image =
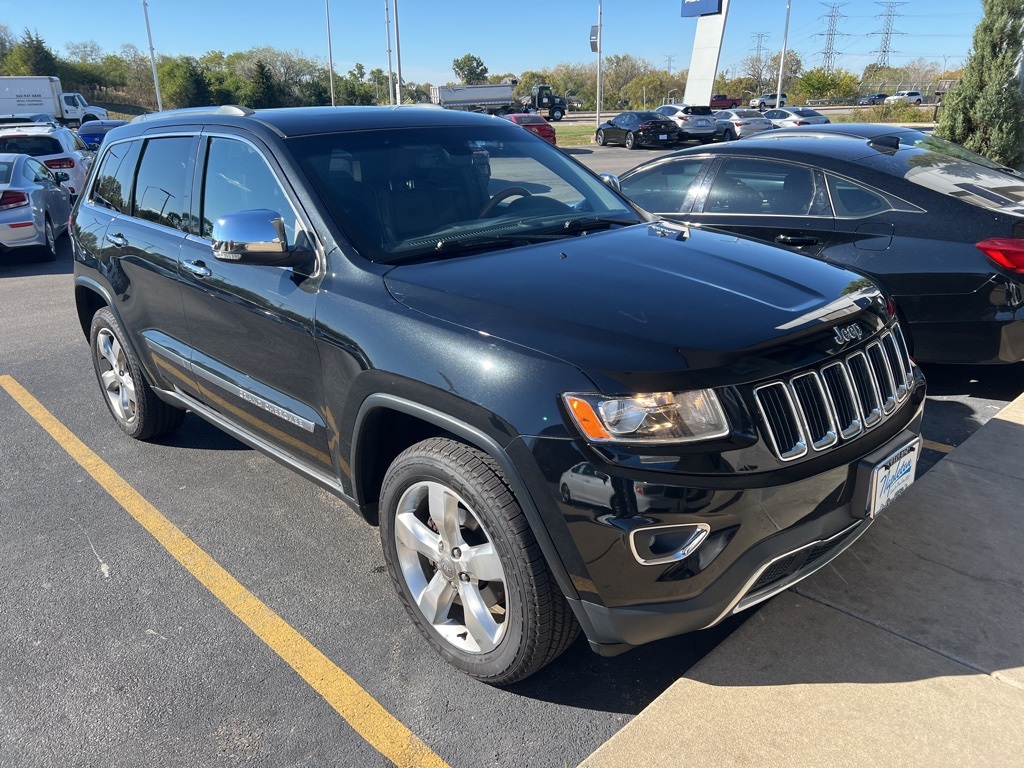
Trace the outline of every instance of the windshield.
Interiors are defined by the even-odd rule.
[[[579,234],[582,227],[601,220],[606,226],[639,222],[638,214],[620,197],[560,151],[523,131],[483,125],[479,126],[400,129],[336,133],[290,139],[287,144],[317,190],[332,217],[363,255],[377,262],[394,262],[425,256],[464,252],[471,244],[494,248]]]

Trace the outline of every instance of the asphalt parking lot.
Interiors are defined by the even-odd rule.
[[[743,618],[706,632],[663,641],[610,660],[593,655],[582,640],[550,667],[512,689],[497,690],[460,676],[437,657],[408,621],[386,575],[377,534],[338,500],[191,415],[172,437],[142,445],[123,436],[103,407],[73,306],[69,241],[62,239],[60,260],[48,265],[10,257],[0,266],[0,412],[5,440],[0,441],[0,550],[8,569],[0,591],[7,641],[0,651],[4,695],[0,700],[0,764],[18,766],[392,765],[576,766],[731,631]],[[930,367],[923,472],[1024,390],[1022,367],[976,368]],[[659,151],[592,147],[567,150],[596,171],[619,173]]]

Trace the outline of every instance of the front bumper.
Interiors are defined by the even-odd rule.
[[[569,599],[595,652],[613,656],[637,645],[709,627],[783,590],[826,565],[863,534],[871,522],[866,514],[873,468],[889,454],[919,437],[925,389],[920,375],[911,397],[894,415],[842,452],[819,458],[811,469],[789,466],[745,478],[734,475],[702,478],[647,472],[640,481],[637,473],[604,464],[597,467],[600,476],[586,497],[586,485],[568,482],[574,467],[587,458],[572,441],[536,439],[530,448],[556,499],[563,534],[554,537],[577,594]],[[677,526],[705,526],[709,532],[697,549],[676,562],[642,565],[632,547],[633,535]],[[548,530],[559,529],[549,519]]]

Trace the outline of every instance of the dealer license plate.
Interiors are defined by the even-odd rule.
[[[667,134],[660,134],[658,139],[663,141],[668,139],[668,138]]]
[[[705,126],[709,125],[708,121],[704,120],[698,120],[695,125],[701,126]]]
[[[917,460],[921,450],[921,439],[917,438],[888,456],[873,469],[869,510],[869,515],[872,519],[882,512],[894,499],[905,491],[915,481]]]

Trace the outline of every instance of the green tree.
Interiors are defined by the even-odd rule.
[[[487,78],[488,70],[481,59],[473,54],[468,53],[460,58],[454,59],[452,63],[453,71],[463,84],[469,85],[487,83]]]
[[[261,59],[257,59],[252,75],[248,80],[242,90],[242,101],[252,109],[279,107],[279,94],[277,83],[269,66]]]
[[[6,74],[13,75],[59,76],[61,68],[56,56],[47,46],[44,40],[38,33],[25,29],[19,41],[5,58],[5,64]]]
[[[826,70],[820,67],[806,71],[800,78],[796,90],[801,100],[812,99],[827,99],[850,98],[857,96],[859,83],[857,77],[854,73],[841,69]],[[789,103],[797,103],[795,99]]]
[[[960,80],[946,97],[938,130],[941,135],[997,162],[1012,166],[1020,165],[1024,158],[1024,97],[1018,75],[1018,65],[1024,46],[1024,32],[1021,21],[1024,16],[1024,0],[983,0],[983,17],[975,29],[972,48]]]
[[[178,108],[196,106],[205,106],[210,104],[210,90],[197,60],[191,57],[166,58],[157,65],[164,108]]]

